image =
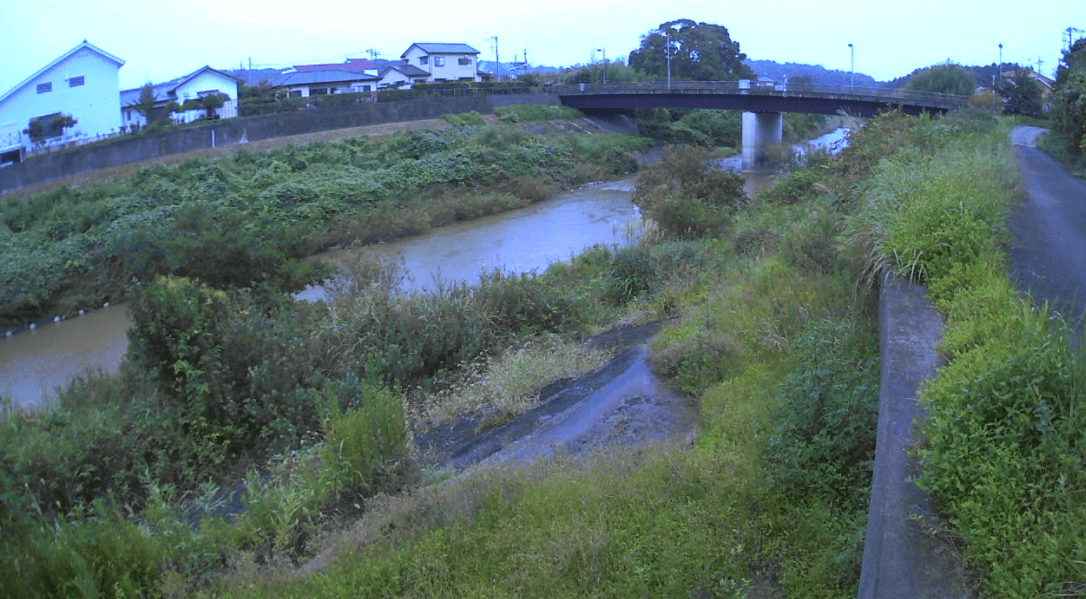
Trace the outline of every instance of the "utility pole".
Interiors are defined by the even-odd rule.
[[[666,47],[665,47],[667,59],[667,87],[670,91],[671,87],[671,71],[670,48],[670,39],[669,32],[665,32],[666,42]]]
[[[498,45],[498,37],[495,35],[488,39],[493,40],[495,55],[495,73],[496,81],[501,82],[500,67],[500,61]]]
[[[850,50],[850,88],[854,90],[854,75],[855,71],[854,66],[854,43],[848,43]]]

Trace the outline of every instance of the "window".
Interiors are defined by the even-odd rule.
[[[290,90],[288,93],[288,97],[294,98],[301,97],[302,97],[302,91],[300,90]]]
[[[439,67],[443,67],[445,64],[445,58],[443,57],[435,57],[434,64],[435,66]]]
[[[77,76],[69,79],[69,87],[76,87],[85,85],[85,80],[84,76]]]
[[[38,84],[36,89],[38,94],[48,93],[52,91],[52,86],[51,82],[46,82]]]
[[[310,88],[310,96],[321,95],[328,95],[328,88]]]
[[[211,90],[197,91],[197,97],[202,98],[209,96],[213,94],[217,94],[221,93],[218,89]]]
[[[470,65],[472,62],[470,57],[462,57],[458,59],[458,64],[461,65]]]
[[[426,65],[428,62],[428,56],[422,56],[420,57],[419,58],[419,64],[422,65]]]

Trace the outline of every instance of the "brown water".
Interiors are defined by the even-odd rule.
[[[29,408],[40,405],[43,399],[54,397],[56,388],[66,386],[76,377],[89,372],[116,372],[122,361],[127,345],[125,331],[133,325],[124,306],[120,305],[95,311],[57,323],[48,323],[10,337],[0,338],[0,396],[9,395],[17,406]]]

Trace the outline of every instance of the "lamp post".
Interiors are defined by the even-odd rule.
[[[607,66],[606,53],[605,48],[600,48],[602,49],[597,49],[602,52],[603,62],[603,85],[607,85]]]
[[[1002,68],[1003,63],[1002,54],[1003,45],[1001,41],[998,46],[999,50],[999,71],[1000,81],[1002,81],[1002,77],[1003,73]]]
[[[665,47],[667,59],[667,87],[670,91],[671,87],[671,72],[670,49],[670,40],[669,33],[665,31],[666,43],[666,47]]]
[[[854,64],[854,47],[853,43],[848,43],[850,50],[850,89],[854,89],[854,71],[855,73]]]

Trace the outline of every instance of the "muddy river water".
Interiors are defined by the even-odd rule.
[[[475,281],[480,273],[497,268],[518,273],[543,270],[551,263],[567,260],[595,243],[618,248],[634,243],[640,233],[641,216],[631,201],[635,178],[590,184],[522,209],[442,227],[422,235],[379,246],[375,249],[389,255],[401,257],[406,274],[405,287],[417,291],[433,290],[440,282]],[[9,396],[18,407],[34,408],[55,395],[57,388],[90,371],[117,372],[127,347],[126,331],[132,324],[122,304],[8,336],[0,338],[0,397]],[[747,173],[747,194],[752,195],[770,183],[774,173]],[[847,130],[839,129],[811,142],[812,147],[839,148]],[[314,301],[324,296],[324,289],[313,286],[298,294],[299,299]],[[321,259],[350,261],[352,249],[325,254]],[[737,159],[722,162],[723,167],[739,169]]]

